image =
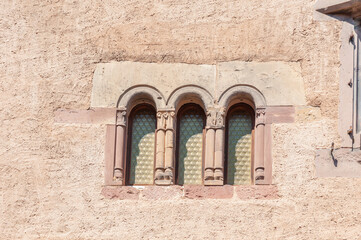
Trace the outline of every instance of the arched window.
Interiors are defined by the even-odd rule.
[[[128,147],[127,162],[126,166],[127,172],[126,185],[144,185],[153,184],[154,180],[154,166],[155,140],[156,118],[156,113],[154,108],[150,105],[144,104],[133,109],[129,117],[128,136]]]
[[[205,89],[193,90],[194,86],[189,86],[177,89],[166,102],[160,93],[152,88],[142,86],[131,89],[121,96],[116,114],[115,125],[107,126],[105,157],[106,169],[105,173],[106,185],[170,185],[174,184],[183,185],[195,185],[218,186],[225,184],[236,185],[253,184],[272,184],[271,132],[270,124],[274,108],[268,108],[261,93],[251,87],[243,86],[235,86],[227,90],[217,102]]]
[[[228,111],[226,121],[226,140],[225,149],[226,153],[225,170],[225,183],[232,185],[244,185],[251,184],[252,182],[253,147],[254,125],[254,112],[252,108],[245,104],[238,104],[231,107]]]
[[[199,185],[203,183],[203,134],[205,123],[205,114],[203,109],[198,104],[186,104],[178,111],[177,118],[177,148],[176,183],[180,185],[186,184],[191,185]]]

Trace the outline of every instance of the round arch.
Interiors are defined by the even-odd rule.
[[[124,93],[121,94],[118,100],[117,107],[124,107],[129,110],[133,107],[139,102],[140,103],[149,103],[153,105],[154,103],[156,110],[163,108],[165,108],[166,105],[164,96],[155,88],[147,85],[139,85],[127,89]]]
[[[197,103],[201,105],[204,109],[205,111],[210,107],[213,105],[213,96],[206,90],[196,85],[186,85],[188,86],[183,86],[178,88],[171,93],[167,101],[167,106],[168,108],[179,109],[183,104],[188,103]],[[199,102],[196,101],[199,100]]]
[[[254,107],[256,108],[265,107],[267,106],[266,100],[262,93],[257,89],[253,87],[245,85],[236,85],[231,87],[224,91],[220,97],[218,102],[220,106],[220,107],[225,108],[229,107],[230,102],[236,98],[241,97],[241,98],[249,101],[255,105]]]

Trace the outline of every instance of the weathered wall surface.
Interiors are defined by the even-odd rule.
[[[339,37],[341,26],[340,22],[318,22],[313,19],[313,1],[306,0],[202,1],[136,1],[111,0],[67,1],[4,0],[0,2],[1,51],[0,60],[0,112],[0,239],[138,239],[142,237],[155,239],[186,238],[267,239],[358,239],[361,214],[359,206],[361,202],[360,179],[350,178],[316,178],[314,160],[317,148],[327,148],[340,141],[337,131],[339,70]],[[101,193],[104,182],[104,156],[105,124],[62,124],[54,122],[55,111],[60,108],[85,109],[90,107],[93,74],[97,63],[115,61],[130,61],[162,63],[212,64],[234,60],[263,62],[280,61],[300,64],[305,90],[306,106],[298,111],[296,122],[291,124],[277,124],[273,126],[273,140],[274,182],[277,186],[279,197],[275,199],[179,200],[124,200],[106,199]]]
[[[153,63],[115,62],[102,64],[98,64],[94,74],[91,103],[91,107],[116,107],[120,95],[133,86],[142,85],[148,85],[157,89],[167,101],[172,93],[178,88],[189,85],[195,85],[206,89],[216,101],[231,87],[239,84],[252,86],[262,93],[267,101],[267,105],[305,105],[305,97],[303,80],[300,73],[300,64],[295,62],[269,62],[265,63],[233,61],[231,62],[221,62],[214,65],[177,64]]]

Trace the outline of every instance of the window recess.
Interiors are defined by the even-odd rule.
[[[178,162],[177,167],[177,183],[180,185],[200,185],[204,182],[202,181],[203,159],[203,133],[205,118],[203,109],[197,105],[193,104],[186,104],[179,110],[178,117],[178,143],[177,158]]]
[[[226,135],[227,133],[226,142],[226,160],[225,164],[226,178],[226,183],[232,185],[246,185],[252,183],[252,171],[253,153],[254,123],[253,110],[243,105],[237,105],[228,110],[227,118]]]
[[[130,116],[129,127],[129,131],[128,135],[129,137],[128,142],[129,150],[128,148],[127,171],[127,185],[148,185],[153,184],[154,161],[155,145],[155,136],[156,120],[155,111],[152,107],[148,106],[142,106],[132,111]]]

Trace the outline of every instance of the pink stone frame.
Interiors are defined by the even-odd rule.
[[[237,103],[246,103],[255,110],[254,157],[253,167],[254,185],[272,184],[272,132],[271,127],[272,123],[294,122],[294,107],[268,106],[264,97],[256,88],[250,86],[236,85],[226,90],[217,100],[206,90],[198,86],[190,85],[179,88],[172,92],[166,102],[163,96],[156,88],[142,85],[131,88],[120,96],[114,125],[107,125],[106,132],[105,161],[105,185],[125,185],[126,142],[128,129],[128,114],[134,106],[144,103],[151,103],[155,108],[157,116],[156,142],[154,176],[154,185],[174,185],[175,141],[176,112],[183,104],[191,102],[199,104],[205,109],[207,117],[205,134],[203,179],[206,186],[224,185],[224,162],[225,114],[229,107]]]
[[[255,126],[254,153],[253,174],[254,178],[253,181],[256,185],[265,184],[272,184],[272,169],[271,146],[271,133],[270,128],[266,123],[266,108],[267,104],[265,99],[261,92],[260,92],[255,88],[248,86],[240,85],[236,85],[226,90],[220,97],[218,101],[222,109],[229,109],[233,105],[239,103],[245,103],[252,107],[255,111]]]

